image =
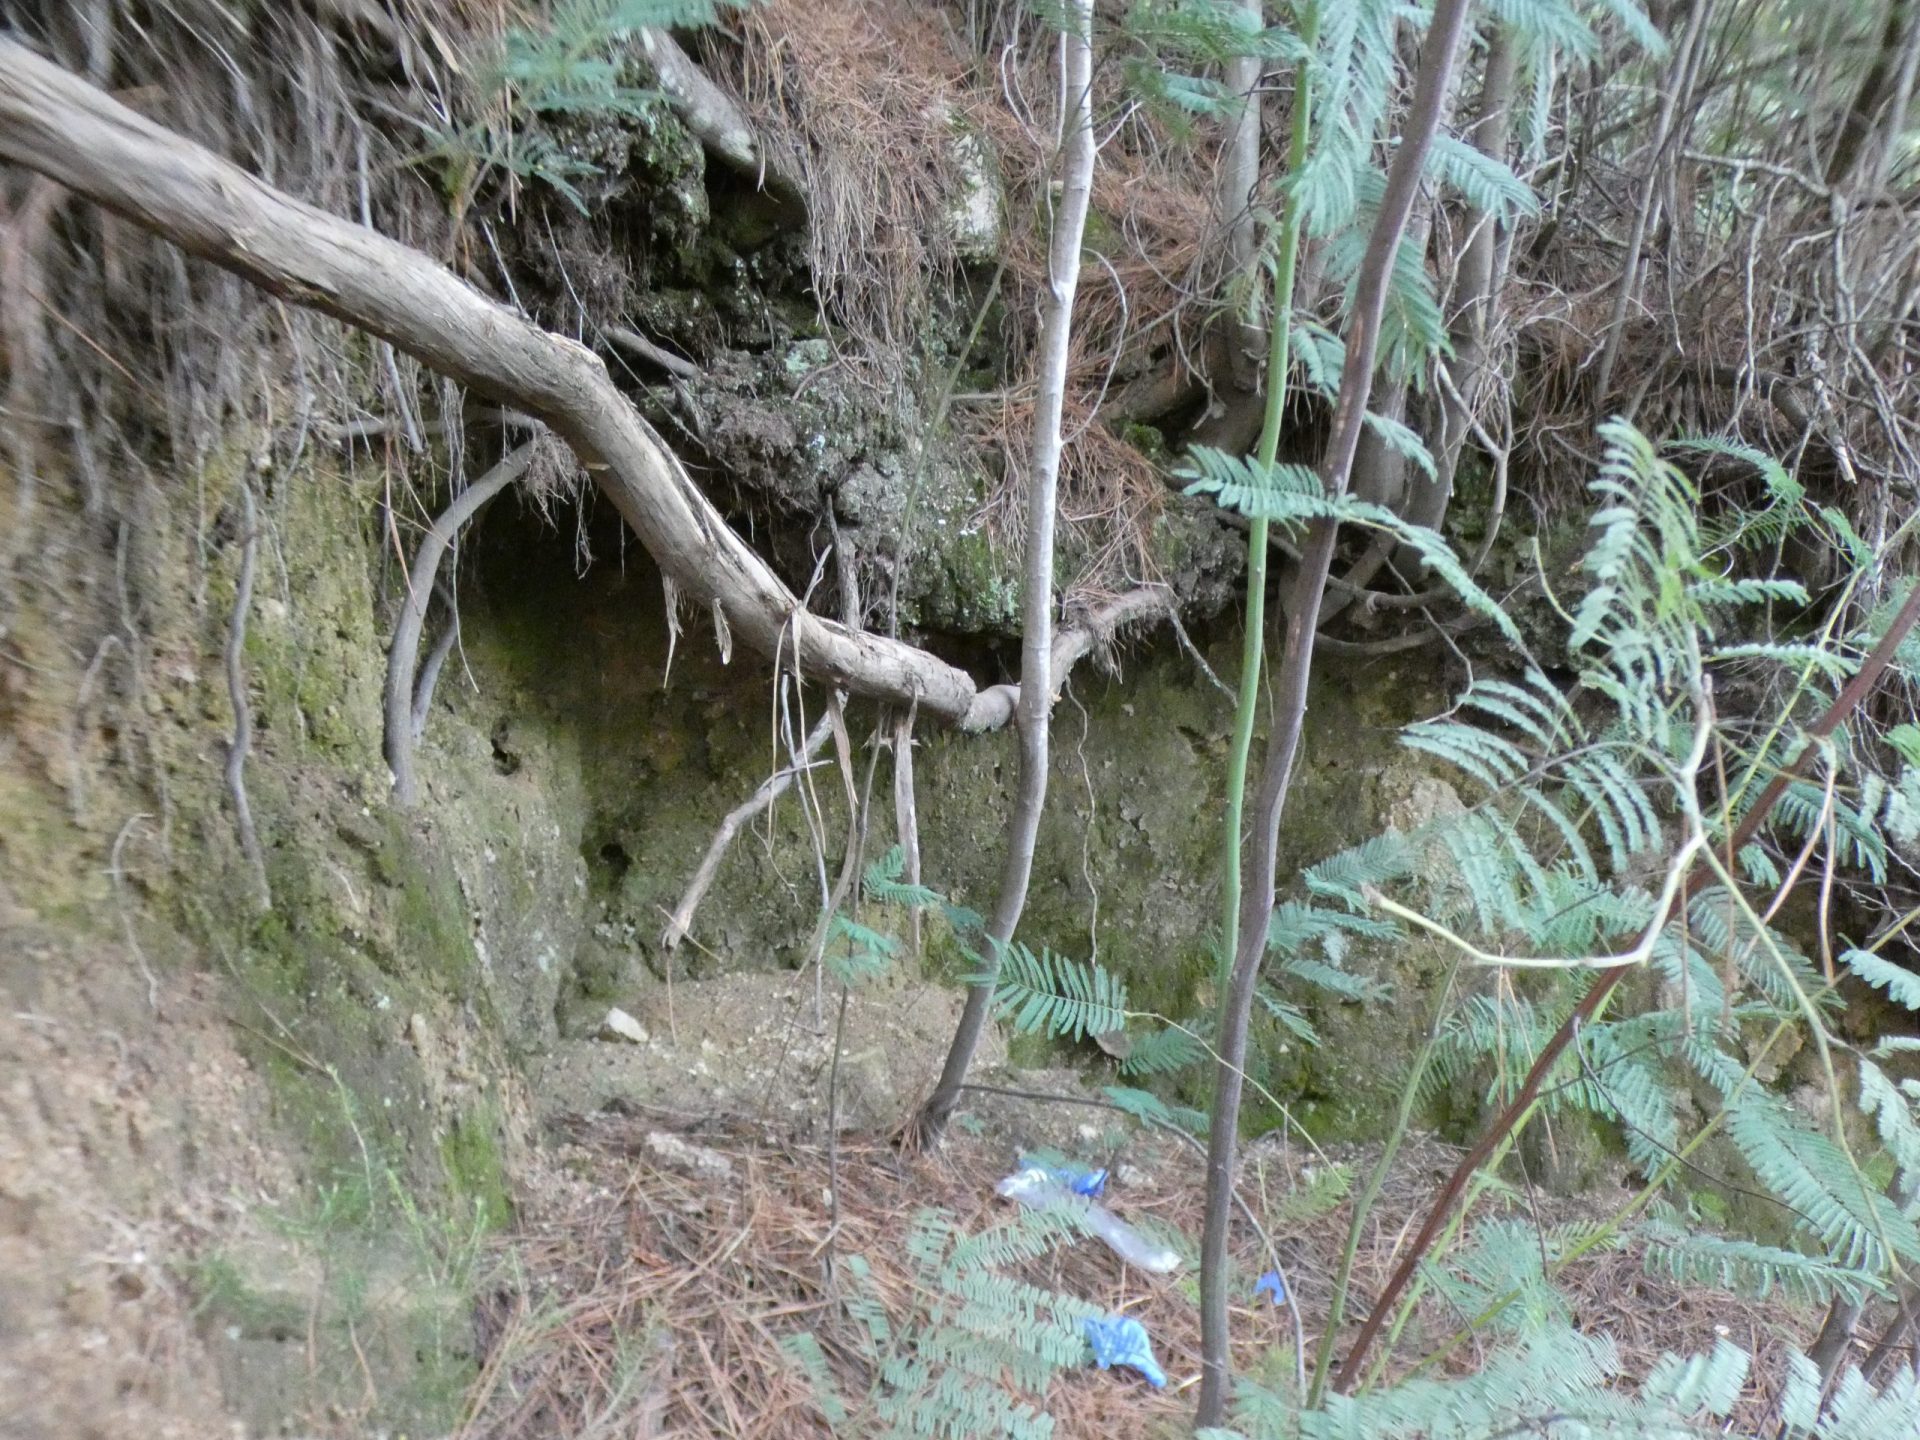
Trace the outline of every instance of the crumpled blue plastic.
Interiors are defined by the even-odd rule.
[[[1285,1284],[1277,1270],[1270,1270],[1260,1276],[1255,1285],[1255,1295],[1269,1294],[1275,1306],[1285,1304],[1288,1298]]]
[[[1050,1166],[1024,1156],[1021,1161],[1023,1167],[1039,1170],[1055,1183],[1075,1194],[1090,1198],[1097,1198],[1103,1195],[1109,1174],[1105,1168],[1089,1170],[1072,1166]]]
[[[1104,1319],[1089,1317],[1083,1321],[1083,1330],[1091,1346],[1096,1363],[1103,1369],[1123,1366],[1137,1370],[1157,1389],[1166,1386],[1167,1377],[1154,1358],[1146,1329],[1136,1318],[1114,1315]]]
[[[1068,1186],[1073,1193],[1091,1198],[1103,1195],[1109,1172],[1103,1168],[1089,1171],[1056,1171],[1055,1176]]]

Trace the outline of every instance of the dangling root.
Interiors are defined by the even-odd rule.
[[[789,765],[770,775],[748,799],[727,814],[721,823],[683,897],[670,916],[661,938],[662,949],[671,952],[688,935],[695,912],[713,883],[728,849],[742,829],[766,810],[791,787],[801,771],[800,765]],[[832,715],[822,715],[807,736],[802,753],[803,764],[811,764],[825,746],[832,731]]]
[[[393,778],[393,798],[400,808],[410,808],[417,802],[417,784],[413,767],[416,673],[420,635],[435,587],[441,561],[457,533],[489,501],[525,472],[535,452],[531,441],[515,449],[478,480],[474,481],[436,518],[421,541],[408,582],[408,594],[397,619],[390,648],[385,691],[385,753]]]
[[[271,909],[271,891],[245,785],[244,769],[252,741],[252,715],[243,666],[243,654],[255,574],[258,539],[257,509],[250,485],[241,486],[244,534],[236,595],[225,654],[225,666],[234,722],[225,768],[225,778],[235,814],[241,849],[251,872],[256,906],[263,913]]]

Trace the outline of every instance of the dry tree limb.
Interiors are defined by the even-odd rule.
[[[0,40],[0,157],[36,170],[273,293],[363,328],[473,391],[524,410],[549,425],[573,450],[661,568],[686,593],[725,617],[733,634],[764,656],[790,645],[809,674],[850,692],[906,704],[967,729],[990,729],[1012,717],[1011,696],[979,692],[967,673],[914,646],[810,614],[766,561],[730,529],[656,433],[612,383],[603,363],[582,345],[541,329],[487,298],[423,253],[293,199],[186,139],[153,123],[15,41]]]
[[[533,441],[514,449],[483,476],[471,483],[433,522],[420,542],[408,580],[408,592],[396,622],[388,657],[384,709],[384,751],[392,774],[394,802],[402,808],[411,808],[418,800],[413,758],[416,675],[420,634],[434,591],[441,561],[457,533],[481,508],[525,472],[534,455]]]
[[[244,531],[236,593],[225,652],[225,669],[234,721],[225,767],[225,779],[234,812],[241,847],[251,873],[255,905],[263,913],[271,909],[271,892],[245,783],[244,769],[251,747],[253,729],[251,707],[243,665],[246,630],[251,606],[258,547],[257,509],[251,486],[243,483],[240,490]]]
[[[786,766],[766,778],[754,793],[724,817],[682,899],[671,914],[660,941],[663,949],[671,952],[689,932],[693,917],[716,877],[729,846],[744,827],[768,809],[790,787],[801,772],[801,764]],[[802,764],[812,764],[832,733],[832,716],[824,713],[807,736],[802,751]]]
[[[738,106],[706,75],[664,29],[642,29],[639,42],[672,109],[703,146],[735,171],[752,178],[777,199],[803,205],[806,197],[802,183],[776,158],[771,156]]]
[[[606,327],[601,333],[611,344],[679,377],[690,379],[700,375],[699,367],[687,360],[664,349],[637,331],[625,326]]]

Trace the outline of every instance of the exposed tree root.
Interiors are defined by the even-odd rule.
[[[730,845],[742,829],[770,807],[790,787],[801,772],[799,764],[780,769],[766,779],[749,798],[729,812],[719,826],[700,865],[671,916],[661,938],[662,949],[672,951],[689,932],[694,915],[713,882]],[[808,734],[802,751],[803,763],[810,764],[824,747],[832,731],[831,715],[823,715]]]
[[[422,665],[413,690],[411,734],[416,745],[422,737],[439,678],[446,660],[459,641],[461,628],[457,597],[452,587],[442,581],[435,588],[448,612],[448,621]]]
[[[225,669],[234,721],[225,767],[225,780],[234,812],[242,852],[250,870],[255,904],[262,913],[272,908],[271,892],[243,775],[252,740],[252,715],[244,669],[244,646],[254,584],[258,544],[257,508],[250,485],[241,485],[243,537],[240,568],[225,654]]]
[[[525,473],[534,456],[535,442],[529,442],[516,448],[458,495],[432,523],[418,547],[389,650],[384,707],[384,749],[392,775],[395,804],[410,809],[418,799],[413,763],[416,704],[416,673],[420,635],[433,596],[441,561],[458,532],[485,504]]]
[[[605,338],[616,347],[681,378],[692,379],[700,374],[699,366],[666,350],[630,327],[614,326],[603,331]]]
[[[706,149],[737,172],[752,178],[777,199],[804,206],[804,187],[762,144],[750,123],[734,103],[681,48],[665,30],[649,29],[640,32],[640,44],[653,68],[657,82],[677,115]]]
[[[658,435],[614,386],[603,363],[583,345],[540,329],[484,296],[423,253],[293,199],[173,132],[160,127],[17,42],[0,40],[0,157],[34,169],[273,293],[363,328],[460,384],[543,420],[570,446],[669,579],[724,621],[732,634],[766,657],[787,656],[800,672],[854,693],[909,705],[970,730],[991,729],[1011,719],[1015,686],[980,691],[967,673],[914,646],[814,616],[760,556],[724,522]],[[1138,614],[1164,603],[1158,591],[1140,596]]]

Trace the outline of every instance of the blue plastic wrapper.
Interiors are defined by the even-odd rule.
[[[1104,1168],[1079,1173],[1068,1180],[1069,1187],[1074,1193],[1091,1198],[1103,1195],[1109,1173]]]
[[[1046,1177],[1074,1194],[1089,1198],[1097,1198],[1103,1194],[1108,1178],[1108,1172],[1105,1168],[1091,1170],[1073,1166],[1049,1166],[1036,1159],[1022,1156],[1021,1167],[1043,1171]]]
[[[1120,1366],[1134,1369],[1156,1388],[1165,1387],[1168,1378],[1154,1359],[1149,1336],[1139,1320],[1122,1315],[1114,1315],[1104,1319],[1088,1318],[1083,1321],[1083,1330],[1091,1346],[1096,1363],[1104,1370]]]
[[[1256,1295],[1266,1294],[1271,1296],[1272,1302],[1276,1307],[1286,1303],[1288,1298],[1285,1284],[1277,1270],[1271,1270],[1261,1275],[1254,1286]]]

